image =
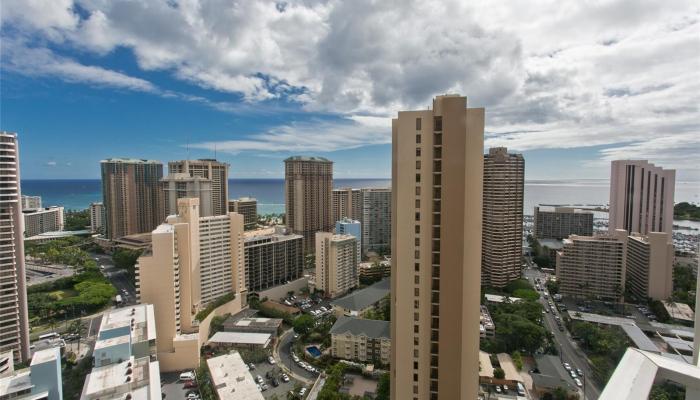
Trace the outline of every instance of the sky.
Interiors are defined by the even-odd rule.
[[[23,179],[99,178],[99,160],[115,156],[167,160],[214,157],[230,163],[233,178],[282,178],[284,157],[297,154],[326,156],[335,162],[334,175],[339,178],[385,178],[391,176],[391,119],[399,110],[428,109],[434,96],[445,93],[467,95],[469,107],[486,107],[485,147],[502,146],[525,155],[527,179],[608,178],[611,159],[646,159],[664,167],[677,169],[678,180],[700,181],[700,10],[698,1],[603,0],[599,1],[499,0],[490,1],[370,0],[334,1],[185,0],[153,1],[61,0],[3,0],[0,4],[0,129],[19,133]]]

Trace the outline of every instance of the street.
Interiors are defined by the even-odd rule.
[[[577,344],[575,344],[567,330],[559,331],[554,315],[558,315],[558,311],[555,306],[550,312],[543,315],[545,323],[545,328],[549,330],[553,335],[558,345],[562,362],[567,362],[571,365],[573,369],[580,369],[584,372],[584,376],[582,380],[584,384],[584,399],[596,400],[600,395],[600,389],[596,387],[592,380],[587,378],[592,377],[592,371],[582,350],[579,349]],[[529,268],[524,271],[524,276],[532,282],[537,278],[545,280],[547,275],[537,269]],[[548,307],[548,301],[543,298],[541,291],[539,301],[544,307]],[[569,382],[575,387],[573,380]]]
[[[95,260],[99,266],[104,266],[105,268],[102,272],[117,290],[122,297],[125,305],[136,304],[135,288],[128,276],[126,271],[115,267],[112,260],[111,256],[103,254],[99,254],[91,253],[91,255]]]
[[[316,379],[317,375],[307,371],[296,364],[292,358],[291,354],[294,337],[293,329],[289,329],[280,336],[278,350],[278,358],[277,362],[281,362],[292,374],[297,379],[307,384],[312,384]]]

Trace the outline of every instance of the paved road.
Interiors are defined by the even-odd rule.
[[[92,253],[91,256],[96,259],[96,262],[100,265],[104,266],[106,268],[102,272],[110,281],[122,297],[126,305],[136,304],[135,288],[132,281],[127,275],[126,271],[115,267],[113,262],[111,256],[102,254],[96,254]]]
[[[277,362],[282,364],[288,372],[289,371],[294,378],[306,384],[312,384],[316,379],[316,374],[311,373],[302,368],[295,363],[291,356],[293,337],[293,329],[289,329],[280,336],[277,350],[274,354]]]
[[[582,380],[584,384],[584,393],[586,399],[595,400],[600,396],[600,389],[593,383],[593,379],[587,379],[592,376],[592,370],[583,352],[573,340],[567,330],[563,332],[559,331],[556,321],[554,316],[559,314],[555,306],[550,313],[544,314],[545,320],[545,328],[552,332],[559,347],[562,360],[569,363],[575,369],[581,369],[584,373],[584,377]],[[545,274],[536,269],[527,269],[524,274],[532,282],[534,278],[545,279]],[[541,296],[539,301],[545,308],[549,302]],[[572,379],[570,384],[575,385]]]

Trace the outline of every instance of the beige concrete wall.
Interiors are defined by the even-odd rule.
[[[650,247],[649,270],[648,296],[654,299],[661,300],[666,300],[671,296],[673,289],[673,273],[674,249],[672,242],[669,238],[669,234],[657,232],[652,232],[648,235],[649,249]]]
[[[261,298],[267,297],[268,299],[277,300],[281,298],[286,297],[289,291],[294,291],[297,296],[303,288],[308,288],[308,281],[307,277],[303,277],[298,279],[287,284],[282,285],[273,287],[264,291],[259,292],[260,299]]]

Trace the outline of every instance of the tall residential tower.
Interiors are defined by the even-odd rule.
[[[478,394],[480,297],[481,266],[484,109],[467,108],[467,98],[455,95],[444,95],[434,99],[432,109],[400,112],[392,124],[392,233],[391,312],[391,399],[396,400],[475,399]]]
[[[0,304],[0,354],[12,350],[15,360],[26,361],[30,360],[28,314],[24,257],[24,224],[21,200],[19,150],[17,134],[0,131],[0,287],[0,295],[3,300]]]
[[[228,176],[229,164],[212,159],[201,159],[197,160],[190,160],[170,161],[168,164],[168,174],[179,173],[186,173],[193,177],[200,177],[210,179],[211,183],[212,215],[226,215],[228,212]]]
[[[285,159],[285,189],[286,225],[295,233],[304,236],[304,252],[311,253],[315,248],[315,232],[332,232],[335,223],[332,219],[333,163],[328,159],[321,157],[294,156]]]
[[[509,153],[505,147],[490,148],[488,154],[484,155],[483,208],[482,251],[482,284],[495,287],[504,287],[510,282],[519,278],[522,255],[523,211],[524,185],[524,159],[522,155]]]

